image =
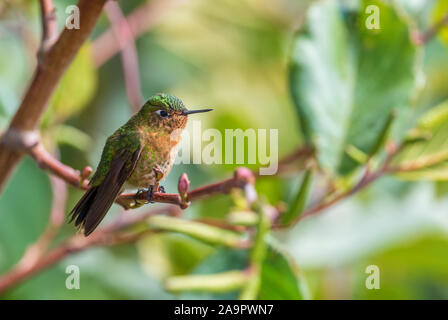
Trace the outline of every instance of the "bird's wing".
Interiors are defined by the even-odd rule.
[[[75,220],[75,226],[81,225],[84,229],[84,234],[87,236],[95,229],[102,220],[115,200],[122,190],[123,185],[128,178],[132,173],[139,158],[142,149],[137,131],[123,134],[118,131],[108,139],[102,155],[100,163],[97,170],[90,183],[91,186],[71,212],[71,221]]]
[[[121,128],[108,138],[102,152],[101,160],[94,175],[90,181],[90,185],[94,187],[100,185],[104,180],[112,167],[113,160],[120,159],[127,165],[132,167],[132,171],[138,159],[138,157],[132,161],[132,154],[135,152],[141,152],[140,133],[137,131],[131,131],[125,132]]]

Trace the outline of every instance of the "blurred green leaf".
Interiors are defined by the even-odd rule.
[[[285,180],[275,175],[271,176],[260,176],[256,181],[256,189],[258,193],[263,195],[269,203],[277,203],[284,200],[284,195],[286,190],[288,190],[288,186],[286,185]]]
[[[262,265],[261,282],[258,298],[264,300],[303,300],[304,296],[299,285],[299,281],[297,277],[297,272],[294,271],[287,258],[280,252],[269,246],[266,257]]]
[[[303,133],[308,142],[316,146],[319,163],[325,169],[333,173],[347,173],[358,165],[344,153],[346,146],[352,144],[365,153],[371,153],[392,109],[400,110],[407,106],[414,84],[414,76],[413,72],[415,49],[408,36],[408,26],[398,16],[392,7],[387,6],[379,1],[361,1],[358,8],[340,7],[338,1],[327,0],[316,3],[309,9],[305,26],[295,37],[290,72],[291,93],[300,117]],[[365,12],[367,5],[377,5],[380,16],[380,29],[368,29],[365,24],[369,15]]]
[[[207,244],[184,235],[171,233],[160,233],[158,234],[150,235],[139,241],[137,246],[141,262],[148,273],[162,280],[169,276],[187,274],[200,262],[213,252],[213,248]]]
[[[167,279],[165,283],[165,288],[170,292],[194,291],[212,293],[225,293],[237,290],[244,286],[247,281],[247,274],[243,271],[227,271],[225,272],[210,274],[176,276],[174,276]]]
[[[73,62],[68,69],[59,83],[57,88],[51,100],[50,105],[46,112],[42,121],[42,125],[45,126],[53,122],[61,123],[71,116],[80,112],[86,107],[96,91],[97,85],[97,73],[93,61],[90,43],[86,42],[82,47]]]
[[[39,169],[33,160],[26,158],[22,162],[7,185],[0,198],[0,272],[4,271],[18,261],[23,254],[26,247],[35,241],[45,228],[48,222],[51,207],[52,191],[46,173]]]
[[[24,45],[21,40],[16,38],[13,33],[9,33],[8,29],[3,27],[3,26],[0,22],[0,129],[6,127],[15,110],[21,101],[19,100],[26,83],[29,70],[27,70],[28,64],[26,53],[23,49]]]
[[[76,148],[82,151],[87,151],[89,147],[90,147],[92,143],[91,138],[87,134],[80,130],[72,126],[62,124],[55,128],[57,140],[57,144],[63,144],[71,146]]]
[[[359,262],[356,274],[356,281],[354,287],[354,299],[448,299],[448,253],[446,249],[448,246],[447,236],[440,234],[434,234],[436,235],[417,238],[404,244],[399,244],[381,253],[372,256]],[[365,287],[365,282],[367,275],[364,271],[368,265],[378,265],[380,272],[380,290],[367,290]]]
[[[312,170],[308,169],[303,176],[301,184],[295,195],[294,195],[287,211],[281,216],[281,220],[283,224],[287,224],[291,222],[301,215],[306,206],[308,199],[309,192],[311,187],[312,177]]]
[[[393,109],[389,114],[389,115],[384,125],[380,131],[380,133],[376,140],[374,145],[370,152],[369,156],[371,157],[375,155],[377,153],[381,151],[381,148],[383,148],[386,142],[389,137],[391,129],[391,127],[395,119],[396,115],[395,111]]]
[[[230,211],[227,217],[227,222],[234,225],[249,226],[253,226],[257,224],[258,222],[258,217],[256,213],[252,211],[246,210],[240,210],[236,211]]]
[[[419,139],[412,143],[406,144],[402,151],[396,156],[392,164],[399,166],[408,171],[397,174],[400,178],[412,180],[448,180],[448,100],[431,109],[423,115],[414,131],[415,132],[427,137],[427,139]]]
[[[235,232],[209,225],[208,224],[165,216],[156,215],[147,219],[148,224],[152,228],[166,231],[177,232],[187,235],[210,244],[217,244],[229,246],[235,246],[244,240],[244,236]]]
[[[442,198],[447,196],[448,194],[448,181],[437,181],[435,182],[435,186],[436,194],[437,198]]]
[[[192,274],[209,274],[220,273],[232,270],[242,270],[246,268],[248,264],[249,254],[249,250],[233,250],[225,248],[220,248],[198,265],[195,269]],[[238,291],[222,293],[219,294],[186,292],[181,295],[181,298],[186,299],[236,299],[238,296]]]
[[[242,289],[239,296],[239,300],[254,300],[258,295],[261,284],[261,269],[266,257],[267,249],[266,239],[270,230],[271,220],[270,210],[273,210],[268,205],[260,201],[259,203],[254,205],[259,218],[256,230],[256,233],[252,241],[253,243],[251,248],[250,257],[249,271],[247,284]]]

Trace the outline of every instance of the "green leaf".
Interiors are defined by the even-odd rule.
[[[64,144],[69,145],[78,149],[82,151],[87,151],[90,146],[91,146],[92,142],[90,136],[78,129],[72,126],[63,124],[55,127],[55,134],[57,138],[57,144]]]
[[[435,184],[435,191],[437,199],[440,199],[448,196],[448,182],[446,181],[436,181]]]
[[[318,160],[321,167],[331,173],[346,174],[359,165],[345,154],[346,146],[350,144],[369,155],[374,149],[391,112],[394,108],[398,113],[406,107],[414,86],[414,78],[413,69],[416,50],[409,38],[407,24],[400,19],[393,8],[385,5],[379,1],[361,1],[359,7],[340,6],[338,1],[328,0],[315,3],[309,9],[305,25],[295,36],[290,69],[290,84],[291,92],[301,123],[302,132],[308,142],[316,147]],[[367,29],[366,20],[372,15],[365,13],[367,5],[376,5],[379,9],[380,29]]]
[[[311,186],[312,178],[312,170],[310,169],[306,171],[299,189],[293,198],[287,212],[284,213],[281,217],[281,221],[283,224],[287,224],[293,221],[299,217],[305,208],[308,200],[308,197]]]
[[[410,180],[448,180],[448,101],[446,101],[424,114],[413,133],[413,135],[422,136],[426,136],[426,139],[418,139],[413,143],[407,143],[399,154],[395,158],[391,166],[398,166],[406,171],[398,174],[399,177]]]
[[[192,274],[198,275],[203,274],[214,274],[234,270],[242,270],[246,268],[248,264],[249,250],[234,250],[226,248],[220,248],[211,255],[202,261],[195,269]],[[181,298],[186,299],[236,299],[238,296],[238,291],[236,290],[232,292],[220,293],[213,293],[186,292],[182,294]]]
[[[354,283],[352,286],[354,289],[352,299],[361,299],[408,300],[412,299],[421,300],[446,300],[448,297],[447,282],[448,284],[448,254],[447,250],[448,242],[445,234],[435,234],[417,237],[413,237],[405,242],[400,242],[384,251],[367,257],[359,262],[357,267],[351,267],[355,270],[359,270],[352,279]],[[380,269],[380,290],[366,290],[365,283],[367,275],[364,271],[367,265],[377,265]]]
[[[243,236],[235,232],[198,222],[164,216],[155,215],[147,219],[148,223],[151,228],[174,232],[178,232],[192,237],[210,244],[219,244],[229,246],[235,246],[244,240]]]
[[[232,211],[228,214],[227,219],[226,219],[228,223],[235,225],[248,226],[253,226],[257,224],[259,218],[255,212],[247,210],[240,210],[238,211]]]
[[[26,158],[20,165],[12,178],[8,183],[0,198],[0,272],[12,267],[19,259],[23,254],[27,246],[34,242],[44,230],[48,222],[51,206],[52,191],[46,174],[41,170],[37,166],[30,158]]]
[[[156,233],[143,238],[137,244],[140,260],[147,273],[152,275],[160,279],[164,279],[169,276],[178,275],[182,275],[191,272],[194,267],[214,251],[212,247],[207,244],[184,235],[175,233]]]
[[[385,144],[389,136],[392,124],[396,116],[396,113],[392,110],[389,115],[375,143],[373,147],[370,152],[369,156],[371,157],[373,156],[380,151],[380,150]]]
[[[277,251],[271,247],[269,247],[265,261],[263,262],[261,276],[261,283],[258,298],[264,300],[303,300],[304,296],[301,290],[299,280],[296,272],[290,262],[281,252]]]
[[[165,289],[171,292],[193,291],[215,293],[225,293],[230,291],[234,291],[243,287],[246,283],[248,278],[246,273],[243,271],[237,271],[233,270],[220,273],[211,274],[176,276],[168,278],[165,283]]]
[[[271,208],[266,205],[259,203],[255,205],[258,216],[258,222],[256,234],[253,240],[253,244],[251,249],[248,282],[242,290],[239,297],[240,300],[255,300],[259,292],[261,280],[261,273],[262,265],[265,259],[267,251],[266,237],[269,233],[271,224],[270,217],[268,212]]]
[[[87,42],[80,50],[78,54],[64,75],[57,88],[55,93],[51,99],[50,106],[44,116],[42,123],[43,127],[53,122],[61,123],[71,116],[80,112],[88,103],[92,99],[97,87],[97,73],[93,61],[90,44]]]

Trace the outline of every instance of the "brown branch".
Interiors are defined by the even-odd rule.
[[[303,212],[297,220],[292,223],[295,224],[301,220],[309,216],[314,215],[328,208],[344,199],[349,197],[364,189],[364,188],[368,186],[374,181],[382,176],[388,171],[384,168],[379,170],[371,173],[366,169],[366,173],[360,181],[352,188],[346,192],[343,193],[336,196],[329,201],[324,202],[308,209]]]
[[[419,46],[425,45],[427,43],[431,40],[439,33],[441,29],[448,25],[448,11],[441,19],[441,20],[437,22],[425,32],[421,32],[417,30],[412,34],[412,39],[415,44]]]
[[[71,167],[64,164],[54,157],[43,147],[41,143],[38,143],[28,151],[30,155],[43,170],[48,170],[56,176],[75,187],[84,189],[88,189],[88,184],[85,178],[83,178],[79,171],[76,170]],[[83,171],[88,170],[86,167]]]
[[[128,29],[132,35],[124,39],[122,43],[117,43],[115,33],[112,29],[105,32],[92,43],[94,61],[96,66],[99,67],[121,50],[122,46],[127,46],[129,41],[131,41],[146,32],[162,20],[162,19],[173,6],[184,1],[185,0],[156,0],[140,6],[127,16],[126,19],[121,21],[117,27],[119,30]]]
[[[41,46],[39,50],[39,56],[41,56],[51,48],[56,41],[58,36],[57,23],[53,1],[54,0],[40,0],[40,4],[42,25],[42,33]]]
[[[111,24],[111,30],[120,49],[121,53],[121,61],[123,69],[126,91],[128,100],[131,107],[134,112],[136,112],[141,108],[142,98],[140,80],[137,50],[135,45],[134,36],[129,25],[120,8],[117,2],[109,1],[104,8],[109,20]]]
[[[233,177],[217,183],[211,184],[186,192],[187,187],[183,190],[180,182],[178,187],[179,193],[177,194],[156,192],[151,195],[150,201],[154,202],[167,203],[177,205],[182,208],[188,207],[189,203],[192,201],[209,197],[218,194],[226,194],[235,188],[239,188],[243,189],[247,184],[255,184],[255,178],[252,172],[248,168],[241,167],[236,170]],[[136,200],[139,201],[146,201],[148,196],[148,191],[136,194],[137,193],[126,193],[120,195],[116,202],[126,208],[132,208]],[[182,183],[182,175],[180,181]],[[185,197],[181,195],[185,193]]]
[[[277,174],[288,173],[293,166],[296,172],[298,165],[292,166],[293,164],[298,163],[301,169],[303,169],[309,165],[309,160],[314,159],[314,152],[315,152],[314,148],[306,144],[298,148],[288,155],[281,159],[278,163]],[[259,177],[258,171],[254,174]]]
[[[11,122],[8,130],[14,130],[18,132],[33,130],[36,128],[50,98],[58,83],[65,71],[73,60],[82,45],[92,31],[106,0],[79,0],[78,5],[80,12],[80,29],[65,29],[56,42],[48,51],[41,55],[31,83],[18,110],[14,116]],[[13,170],[24,153],[17,150],[10,150],[4,143],[0,143],[0,184],[0,190],[2,189]]]

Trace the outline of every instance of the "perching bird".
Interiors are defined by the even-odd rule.
[[[70,213],[71,217],[70,222],[75,221],[75,226],[79,226],[84,229],[84,235],[87,236],[92,233],[105,216],[119,194],[126,188],[148,188],[149,199],[155,185],[168,174],[172,167],[176,156],[181,134],[186,125],[189,114],[211,111],[213,109],[187,110],[181,100],[173,95],[165,94],[157,94],[149,99],[138,112],[108,138],[104,147],[99,165],[89,184],[89,188]]]

